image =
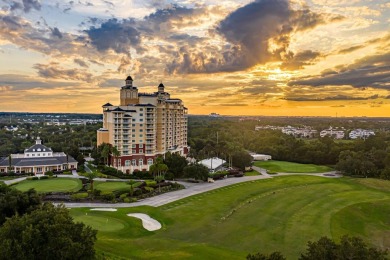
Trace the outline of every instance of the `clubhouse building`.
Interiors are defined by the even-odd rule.
[[[43,174],[48,171],[57,171],[70,170],[77,169],[78,162],[71,156],[67,155],[63,152],[53,152],[51,148],[47,147],[42,144],[42,140],[38,137],[35,144],[29,148],[25,150],[23,154],[12,154],[9,156],[0,158],[0,173],[11,172],[20,173],[24,173]]]
[[[133,85],[133,79],[129,75],[125,81],[125,85],[120,88],[120,106],[115,106],[109,103],[103,105],[103,127],[97,131],[97,146],[103,143],[107,143],[117,148],[120,153],[119,158],[112,157],[111,162],[113,166],[122,171],[130,174],[136,171],[148,170],[150,165],[154,163],[155,158],[168,152],[177,153],[185,157],[188,152],[187,141],[187,110],[181,99],[171,98],[169,93],[165,91],[165,86],[161,83],[157,86],[157,91],[152,93],[140,93],[137,87]]]

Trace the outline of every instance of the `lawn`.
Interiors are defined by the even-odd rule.
[[[71,209],[71,214],[79,221],[84,221],[99,230],[96,248],[99,252],[111,257],[145,259],[244,259],[248,253],[281,251],[289,259],[296,259],[306,246],[308,240],[316,240],[325,235],[337,239],[344,234],[359,235],[369,243],[382,248],[390,247],[389,234],[390,192],[381,188],[388,182],[368,179],[361,183],[349,178],[336,179],[308,176],[283,176],[276,178],[259,180],[237,184],[183,199],[157,208],[147,207],[122,208],[115,212],[107,212],[91,211],[85,208]],[[133,212],[145,213],[161,222],[163,229],[152,232],[144,230],[139,220],[125,216]],[[374,188],[379,184],[379,189]]]
[[[254,170],[247,172],[244,173],[245,176],[253,176],[262,175],[260,173]]]
[[[304,164],[282,161],[278,161],[271,160],[267,161],[256,161],[254,164],[255,166],[263,168],[268,170],[272,172],[277,172],[298,173],[320,173],[325,172],[332,171],[332,168],[325,166],[310,164]]]
[[[80,190],[82,188],[82,184],[80,180],[79,179],[63,178],[51,178],[53,179],[35,180],[26,180],[12,186],[15,188],[22,191],[26,191],[32,188],[33,188],[37,191],[42,193],[47,192],[65,192],[70,191],[68,192],[76,191]]]
[[[130,190],[130,185],[129,185],[125,182],[103,182],[95,181],[94,184],[94,188],[97,189],[101,190],[103,192],[111,192],[117,190]],[[142,182],[138,182],[134,184],[133,187],[134,188],[140,185],[141,183]]]

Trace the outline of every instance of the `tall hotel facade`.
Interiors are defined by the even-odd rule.
[[[153,93],[139,93],[137,87],[133,85],[133,79],[129,76],[125,79],[126,84],[120,90],[120,106],[115,106],[109,103],[103,105],[103,127],[97,131],[97,145],[104,143],[108,143],[117,148],[120,153],[118,158],[112,157],[112,165],[126,173],[132,173],[137,170],[148,170],[149,166],[153,164],[156,157],[163,155],[168,152],[180,154],[186,156],[188,152],[187,141],[187,110],[182,101],[183,100],[170,98],[170,94],[166,92],[162,83],[158,85],[158,91]]]

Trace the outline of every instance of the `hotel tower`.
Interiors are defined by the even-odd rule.
[[[121,87],[120,92],[120,106],[115,106],[109,103],[103,105],[103,127],[97,131],[97,145],[104,143],[108,143],[117,148],[120,153],[118,158],[111,157],[112,165],[125,173],[132,173],[137,170],[148,170],[150,165],[154,163],[155,158],[168,152],[177,153],[184,156],[188,153],[187,140],[187,109],[181,100],[171,98],[169,93],[165,91],[164,85],[160,83],[157,88],[157,92],[151,93],[139,93],[137,87],[133,85],[133,79],[129,75],[125,81],[125,86]]]

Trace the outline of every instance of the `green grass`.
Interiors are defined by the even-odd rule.
[[[245,176],[253,176],[262,175],[260,173],[254,170],[247,172],[244,173]]]
[[[129,185],[125,182],[101,182],[95,181],[94,184],[94,188],[97,189],[101,190],[103,192],[110,192],[118,190],[130,190],[130,185]],[[138,182],[133,185],[134,188],[139,186],[141,183],[142,182]]]
[[[269,160],[270,161],[258,161],[254,163],[254,165],[268,170],[272,172],[277,172],[298,173],[320,173],[325,172],[332,171],[332,168],[325,166],[310,164],[302,164],[290,162]]]
[[[21,191],[26,191],[32,188],[33,188],[37,191],[42,193],[49,192],[66,192],[77,191],[81,189],[82,188],[82,184],[80,180],[79,179],[63,178],[52,178],[54,179],[36,180],[26,180],[14,185],[13,187]]]
[[[290,259],[296,259],[306,247],[307,241],[316,240],[325,235],[336,239],[345,234],[358,235],[369,243],[382,248],[390,247],[389,235],[390,191],[382,189],[389,182],[367,179],[362,183],[350,178],[334,179],[310,176],[283,176],[277,178],[254,181],[237,184],[183,199],[157,208],[149,207],[122,208],[115,212],[92,212],[85,208],[71,209],[71,213],[77,220],[89,223],[99,229],[96,248],[99,252],[113,257],[143,259],[244,259],[247,254],[260,251],[266,253],[280,251]],[[139,220],[125,216],[132,212],[139,212],[148,214],[162,223],[162,229],[154,232],[144,230]],[[124,227],[118,231],[119,223]],[[96,216],[96,220],[91,218]]]

